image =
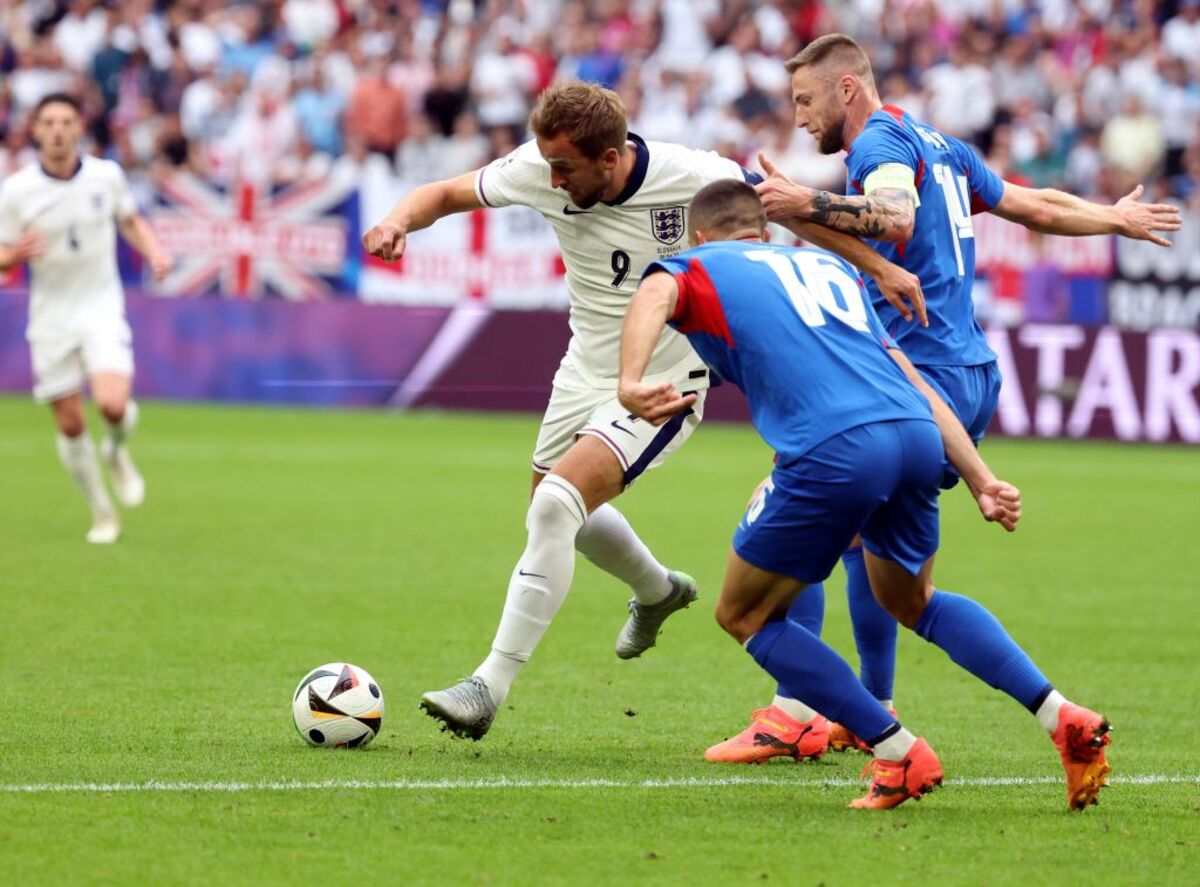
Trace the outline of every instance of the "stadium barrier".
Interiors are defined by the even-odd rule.
[[[327,300],[296,304],[280,300],[168,299],[135,294],[127,300],[137,362],[136,392],[146,397],[347,406],[429,407],[451,409],[541,411],[570,333],[562,311],[512,311],[470,299],[454,307],[366,306],[347,300]],[[1143,332],[1068,324],[1028,324],[1015,327],[992,327],[987,334],[1006,378],[993,433],[1011,436],[1102,438],[1130,441],[1200,443],[1200,331],[1167,328]],[[27,391],[30,386],[29,356],[22,332],[27,308],[24,294],[0,294],[0,390]],[[725,385],[711,394],[708,417],[726,421],[744,421],[748,416],[738,394]]]

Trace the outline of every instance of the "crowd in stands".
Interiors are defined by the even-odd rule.
[[[843,30],[859,39],[871,55],[883,99],[974,144],[1004,176],[1111,200],[1142,180],[1154,197],[1174,197],[1200,207],[1200,0],[762,0],[278,0],[252,3],[223,0],[30,0],[0,3],[0,178],[33,159],[27,118],[39,98],[50,91],[69,90],[84,99],[90,151],[118,160],[137,181],[180,167],[221,183],[245,179],[282,184],[374,170],[418,182],[457,174],[503,154],[525,138],[524,122],[536,94],[555,78],[574,77],[604,83],[623,95],[634,131],[647,138],[678,141],[751,162],[759,149],[805,183],[838,188],[845,177],[840,157],[820,157],[810,136],[794,129],[783,62],[820,33]]]

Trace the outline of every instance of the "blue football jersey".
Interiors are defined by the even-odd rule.
[[[868,241],[884,257],[920,277],[927,304],[930,328],[907,322],[882,297],[874,280],[866,285],[884,325],[916,365],[973,366],[988,363],[995,359],[975,318],[972,295],[975,272],[975,243],[971,215],[993,208],[1003,196],[1004,182],[984,165],[976,153],[964,143],[923,124],[897,107],[886,106],[870,116],[861,134],[851,143],[846,157],[848,194],[863,194],[863,182],[882,164],[903,164],[913,171],[919,200],[912,239],[905,243]]]
[[[666,271],[674,276],[680,293],[670,324],[687,337],[701,358],[716,374],[736,385],[747,397],[755,427],[785,465],[836,434],[870,422],[933,418],[927,402],[885,350],[896,346],[872,308],[856,270],[837,256],[816,248],[795,248],[756,242],[712,242],[651,264],[645,272]]]

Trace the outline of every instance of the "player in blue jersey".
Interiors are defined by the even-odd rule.
[[[851,38],[834,33],[815,40],[788,63],[797,125],[812,134],[824,154],[847,150],[847,196],[802,187],[780,176],[764,157],[763,166],[772,175],[758,189],[771,221],[806,219],[865,237],[883,256],[919,276],[928,305],[928,326],[902,323],[868,280],[867,287],[881,320],[929,384],[950,404],[976,444],[983,436],[996,409],[1001,380],[994,355],[974,317],[972,291],[976,264],[971,215],[986,210],[1040,232],[1068,235],[1117,234],[1169,246],[1170,242],[1154,232],[1178,230],[1181,220],[1176,206],[1139,204],[1140,187],[1113,206],[1095,204],[1053,189],[1031,189],[1004,182],[988,169],[969,146],[919,122],[898,108],[880,104],[867,55]],[[892,708],[897,628],[872,598],[860,547],[855,543],[843,558],[848,580],[847,589],[862,681],[887,707]],[[812,708],[779,692],[770,708],[757,710],[747,730],[705,752],[709,760],[744,763],[782,754],[818,754]],[[819,601],[799,598],[793,617],[809,625],[820,624]],[[835,750],[862,744],[836,723],[828,733]],[[953,486],[957,477],[948,465],[944,487]]]
[[[814,634],[786,616],[805,586],[824,580],[852,540],[862,534],[865,564],[878,603],[896,619],[939,647],[964,669],[1016,699],[1036,716],[1061,751],[1073,809],[1094,803],[1110,769],[1105,754],[1109,725],[1103,717],[1064,699],[984,607],[968,598],[934,588],[931,569],[938,544],[938,499],[946,456],[965,479],[985,517],[1013,531],[1021,511],[1019,491],[990,473],[955,414],[905,357],[870,305],[861,280],[849,264],[827,252],[767,245],[764,208],[751,185],[729,179],[701,188],[690,206],[689,251],[651,263],[630,305],[622,333],[619,397],[631,414],[657,424],[690,407],[696,395],[681,395],[670,382],[642,382],[656,340],[667,323],[683,334],[712,371],[745,393],[756,429],[777,454],[776,468],[737,528],[716,615],[719,622],[792,695],[866,739],[875,757],[871,788],[850,806],[883,809],[924,794],[942,781],[941,765],[927,743],[911,734],[859,681],[846,663]]]

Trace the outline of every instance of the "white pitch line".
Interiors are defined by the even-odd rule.
[[[565,780],[534,780],[501,778],[474,780],[404,780],[388,781],[354,780],[241,782],[197,781],[151,781],[136,783],[56,783],[0,784],[0,794],[136,793],[141,792],[183,793],[188,792],[232,793],[261,791],[277,792],[326,790],[443,791],[463,790],[556,788],[565,789],[656,789],[755,786],[802,788],[849,787],[861,785],[860,780],[841,778],[807,780],[799,779],[757,779],[741,777],[720,778],[685,778],[633,781],[602,779]],[[996,787],[1045,785],[1061,783],[1061,777],[964,777],[947,779],[946,784],[952,786]],[[1111,785],[1148,785],[1181,784],[1200,785],[1200,774],[1144,774],[1112,777]]]

